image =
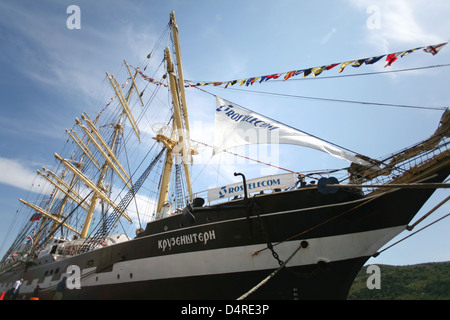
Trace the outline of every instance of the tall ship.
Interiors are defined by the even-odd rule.
[[[204,90],[205,85],[223,86],[244,85],[276,79],[280,74],[219,83],[194,83],[184,80],[177,23],[172,11],[168,28],[173,43],[165,49],[162,63],[152,59],[160,57],[157,53],[150,54],[142,65],[134,66],[124,60],[123,69],[126,76],[119,81],[114,75],[106,73],[106,83],[109,89],[105,104],[97,114],[83,113],[67,131],[67,145],[55,157],[54,167],[38,169],[38,176],[46,184],[48,192],[30,200],[21,199],[21,209],[27,213],[27,220],[0,262],[0,294],[17,299],[54,299],[62,283],[66,283],[62,299],[346,299],[354,279],[362,266],[388,242],[405,230],[436,189],[449,187],[446,180],[450,172],[450,112],[445,110],[434,134],[414,145],[380,159],[369,158],[255,112],[225,98],[216,96],[216,105],[204,107],[215,115],[214,146],[191,139],[186,90],[192,88]],[[309,172],[289,170],[285,173],[254,178],[248,176],[237,161],[233,175],[238,182],[198,192],[192,188],[192,179],[202,179],[202,175],[191,177],[191,166],[196,155],[211,146],[215,155],[226,153],[237,156],[231,148],[251,144],[291,144],[311,148],[348,161],[347,168]],[[284,77],[317,75],[339,64],[288,72]],[[155,124],[151,128],[139,126],[143,117]],[[441,46],[423,48],[434,55]],[[22,278],[18,293],[9,290]],[[369,58],[351,63],[375,63]],[[387,64],[398,57],[388,55]]]

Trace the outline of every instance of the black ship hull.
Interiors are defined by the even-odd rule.
[[[248,299],[345,299],[357,273],[367,260],[385,244],[402,231],[433,193],[434,189],[401,189],[391,190],[372,196],[363,196],[353,190],[341,189],[333,194],[322,194],[315,188],[301,188],[296,190],[267,194],[208,207],[192,208],[181,214],[149,223],[145,231],[133,240],[105,247],[57,261],[28,266],[24,271],[7,273],[0,276],[0,291],[7,291],[17,279],[24,278],[18,298],[30,298],[38,284],[41,288],[39,299],[50,299],[54,296],[57,283],[65,276],[69,277],[68,282],[75,281],[76,273],[67,275],[68,266],[75,266],[81,271],[80,288],[65,289],[63,299],[236,299],[258,284],[285,261],[301,246],[301,248],[275,276],[248,297]],[[446,169],[424,182],[442,182],[450,172]]]

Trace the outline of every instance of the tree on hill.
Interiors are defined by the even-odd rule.
[[[380,275],[381,289],[369,289],[367,283],[370,274],[367,273],[367,266],[363,267],[358,274],[350,290],[348,297],[349,300],[450,300],[450,262],[444,262],[440,263],[430,263],[406,266],[399,266],[379,265],[380,269]]]

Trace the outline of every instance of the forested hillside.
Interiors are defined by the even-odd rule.
[[[353,284],[348,297],[349,300],[450,300],[450,262],[444,262],[440,263],[429,263],[416,265],[402,266],[378,265],[380,271],[379,276],[380,289],[369,289],[367,283],[374,284],[375,272],[371,272],[367,273],[367,266],[363,267],[356,278]]]

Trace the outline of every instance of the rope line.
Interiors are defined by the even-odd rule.
[[[382,193],[378,195],[371,198],[356,206],[342,212],[337,215],[330,218],[312,227],[297,234],[287,238],[277,243],[273,244],[273,246],[276,246],[285,242],[288,241],[292,240],[312,231],[330,222],[351,212],[361,207],[385,194],[386,193]],[[253,253],[253,256],[257,255],[262,252],[268,249],[269,248],[265,248],[258,250]]]
[[[284,268],[289,261],[293,258],[298,251],[302,248],[301,244],[299,244],[298,248],[295,250],[287,260],[268,276],[255,286],[246,293],[239,297],[237,300],[242,300],[246,298],[251,294],[253,293],[275,276],[280,270]]]
[[[240,92],[245,92],[259,94],[263,94],[283,97],[313,100],[332,102],[345,103],[380,106],[387,107],[407,108],[416,109],[435,110],[440,111],[444,111],[448,108],[444,107],[418,106],[401,104],[378,103],[378,102],[361,101],[327,98],[304,96],[276,93],[253,90],[234,88],[228,88],[218,87],[225,90],[232,90]],[[273,80],[270,82],[298,81],[309,80],[316,80],[338,78],[352,77],[373,75],[384,74],[413,71],[435,68],[450,67],[450,64],[442,64],[438,65],[430,66],[396,70],[364,73],[360,74],[341,75],[324,77],[310,78],[292,78],[288,80]],[[215,95],[195,85],[195,88],[215,96]],[[198,81],[186,80],[185,83],[191,82],[198,83]]]
[[[418,109],[433,110],[444,111],[448,108],[444,107],[436,107],[418,106],[398,104],[393,104],[363,101],[349,100],[328,98],[324,98],[307,96],[303,96],[287,94],[276,93],[272,92],[267,92],[254,90],[240,89],[234,88],[230,88],[226,90],[232,90],[242,92],[246,92],[258,94],[262,94],[282,97],[303,99],[312,100],[332,102],[345,103],[359,104],[366,105],[371,105],[387,107],[407,108]]]
[[[403,238],[389,246],[382,250],[377,252],[373,255],[373,257],[377,257],[379,255],[383,252],[389,249],[403,241],[416,234],[420,232],[434,224],[450,216],[450,213],[449,213],[444,216],[429,224],[407,236]]]

